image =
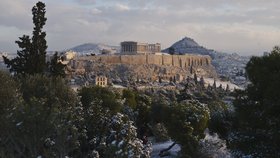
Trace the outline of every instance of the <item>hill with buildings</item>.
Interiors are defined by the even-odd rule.
[[[214,67],[215,67],[217,72],[222,79],[229,80],[234,83],[240,86],[244,86],[248,83],[245,77],[245,67],[250,58],[251,57],[245,56],[241,56],[235,53],[231,54],[219,52],[216,51],[211,49],[208,49],[198,44],[195,40],[188,37],[184,37],[184,38],[176,42],[168,48],[163,50],[163,52],[170,53],[170,51],[175,51],[172,53],[177,54],[192,54],[209,55],[212,59],[212,63]]]
[[[114,83],[118,82],[126,84],[129,81],[137,81],[152,82],[161,80],[166,81],[174,80],[180,82],[184,80],[188,76],[193,76],[193,72],[200,76],[216,78],[216,73],[214,68],[211,64],[211,60],[209,56],[193,55],[161,55],[151,54],[141,55],[133,54],[131,55],[102,55],[90,56],[78,57],[70,61],[68,65],[68,73],[70,77],[75,78],[75,82],[79,84],[83,83],[83,81],[90,81],[94,76],[103,75],[108,77]],[[79,79],[74,76],[78,76],[85,79]]]
[[[240,86],[246,86],[247,82],[245,75],[245,67],[247,62],[249,61],[250,57],[246,56],[241,56],[235,53],[232,54],[220,52],[214,51],[216,50],[206,48],[197,43],[193,38],[185,37],[180,40],[176,42],[168,48],[162,50],[162,52],[169,53],[173,50],[172,54],[179,55],[189,54],[202,55],[209,55],[212,59],[212,63],[221,79],[231,81],[231,82]],[[112,46],[105,44],[86,43],[74,47],[68,50],[76,51],[78,56],[88,56],[104,54],[111,54],[120,53],[120,46]]]

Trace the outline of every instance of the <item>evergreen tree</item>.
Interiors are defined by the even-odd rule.
[[[199,140],[204,138],[204,131],[207,127],[209,119],[209,109],[199,103],[188,103],[184,102],[186,103],[175,104],[171,106],[168,106],[164,108],[164,124],[166,127],[169,135],[172,139],[174,141],[179,144],[180,144],[182,157],[196,157],[196,155],[198,151],[198,144]]]
[[[137,108],[136,107],[137,102],[136,104],[136,102],[135,93],[132,91],[128,89],[124,89],[126,90],[123,90],[122,98],[125,99],[125,105],[126,105],[132,108],[133,109]]]
[[[175,48],[173,47],[171,47],[168,49],[169,53],[169,54],[174,55],[175,53]]]
[[[58,157],[72,156],[73,151],[79,147],[77,140],[78,136],[76,122],[79,126],[79,120],[75,118],[81,116],[75,112],[80,108],[76,107],[77,100],[76,95],[65,83],[61,78],[49,78],[43,75],[27,75],[22,79],[20,84],[16,83],[7,75],[0,74],[0,83],[5,83],[0,85],[0,105],[2,103],[10,107],[3,107],[0,113],[0,157]],[[22,85],[18,88],[17,88],[17,84]]]
[[[0,72],[0,108],[0,118],[2,117],[2,113],[10,109],[12,109],[12,107],[18,100],[19,102],[20,95],[18,92],[18,86],[17,84],[8,73],[1,71]]]
[[[173,80],[172,75],[169,79],[169,80],[171,84]]]
[[[111,90],[112,89],[96,86],[92,86],[90,87],[84,87],[80,90],[78,94],[81,98],[81,100],[80,98],[82,104],[85,109],[89,107],[93,101],[99,101],[104,108],[107,108],[113,113],[119,112],[121,108],[121,105],[119,101],[116,100],[119,99],[119,96]]]
[[[196,73],[194,73],[194,79],[196,85],[198,83],[198,79]]]
[[[229,86],[227,83],[226,88],[226,92],[229,92],[230,91]]]
[[[201,76],[200,80],[200,84],[204,89],[204,87],[205,82],[203,76]]]
[[[212,90],[212,85],[211,87],[210,83],[208,83],[207,90]]]
[[[216,88],[216,80],[214,80],[213,87],[215,90]]]
[[[59,58],[57,51],[53,56],[50,63],[48,64],[49,66],[49,71],[51,76],[58,77],[58,76],[65,77],[66,73],[65,75],[65,70],[64,70],[66,66],[66,65],[62,63],[60,57]]]
[[[11,60],[6,57],[3,56],[4,60],[5,63],[10,70],[10,71],[15,73],[24,75],[27,74],[31,74],[42,73],[45,71],[46,67],[46,55],[47,43],[45,39],[46,35],[46,33],[42,31],[44,25],[45,25],[47,18],[45,18],[45,4],[41,2],[38,2],[32,9],[34,27],[33,34],[32,38],[31,38],[27,35],[23,35],[23,36],[18,38],[20,39],[16,42],[21,50],[17,51],[17,57]]]
[[[222,84],[219,85],[219,90],[220,90],[224,89],[222,88]]]
[[[260,57],[252,57],[246,66],[246,72],[250,81],[250,83],[244,91],[240,90],[236,91],[236,99],[234,103],[238,122],[237,123],[236,134],[237,134],[230,144],[233,149],[238,150],[247,155],[249,154],[253,157],[280,157],[279,149],[280,139],[279,135],[280,127],[280,89],[280,79],[279,81],[280,73],[280,48],[276,46],[269,55]]]

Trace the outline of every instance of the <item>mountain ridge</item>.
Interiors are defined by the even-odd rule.
[[[67,51],[71,50],[76,52],[80,54],[78,55],[86,55],[93,54],[97,55],[102,53],[103,50],[106,50],[112,52],[110,53],[115,53],[119,52],[119,46],[113,46],[102,43],[83,43],[85,44],[81,44],[76,46],[66,50],[69,50]]]

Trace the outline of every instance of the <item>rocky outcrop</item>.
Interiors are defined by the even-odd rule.
[[[169,80],[171,79],[182,80],[188,76],[190,76],[195,73],[200,76],[211,77],[217,77],[215,70],[211,64],[211,59],[209,56],[193,55],[99,55],[101,56],[79,57],[70,61],[68,65],[68,74],[73,76],[78,75],[86,76],[86,78],[91,78],[95,75],[106,75],[110,80],[115,81],[127,81],[131,80],[152,81],[159,80],[160,77],[162,81],[163,80]]]

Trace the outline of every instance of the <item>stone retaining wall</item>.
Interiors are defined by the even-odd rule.
[[[128,64],[135,65],[152,64],[162,66],[160,65],[169,66],[174,66],[183,68],[193,66],[206,66],[211,65],[211,59],[209,56],[193,55],[99,55],[97,56],[79,57],[79,58],[75,60],[82,61],[88,61],[105,63],[112,64]]]

